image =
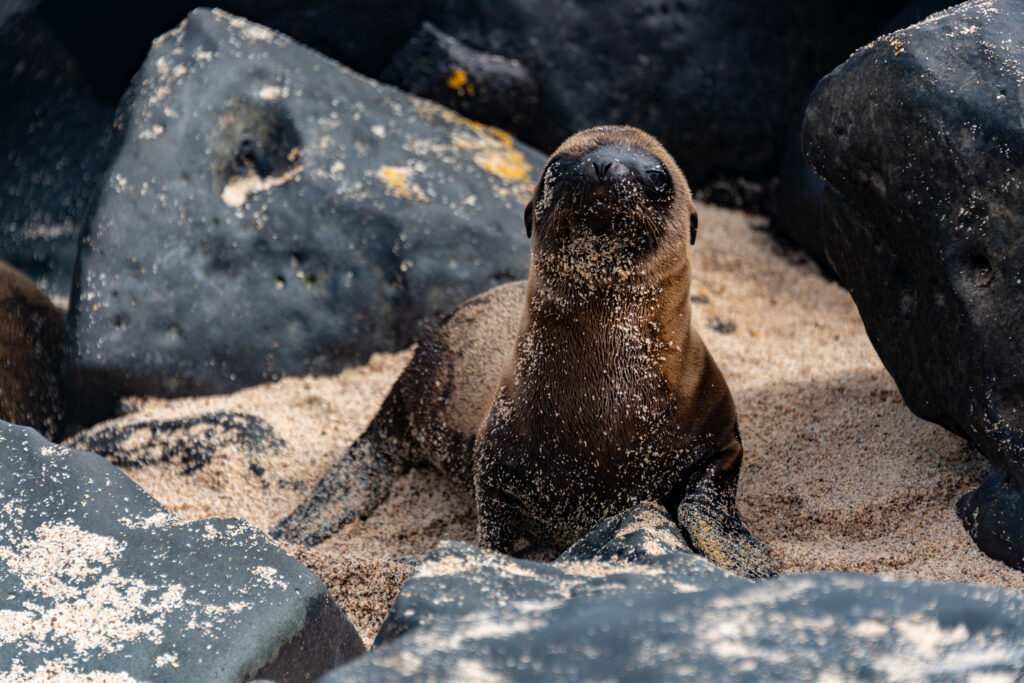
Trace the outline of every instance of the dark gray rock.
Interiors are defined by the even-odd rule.
[[[803,157],[801,142],[801,126],[797,125],[787,137],[787,146],[783,153],[775,203],[771,213],[770,226],[774,233],[802,249],[810,256],[827,272],[833,271],[825,253],[822,227],[822,195],[824,183]]]
[[[0,258],[29,274],[44,290],[65,306],[71,284],[79,232],[86,222],[111,153],[113,107],[94,98],[75,62],[36,13],[13,18],[0,41],[0,154]]]
[[[540,92],[537,113],[500,110],[501,119],[481,119],[491,124],[521,118],[511,132],[546,151],[577,130],[602,123],[633,124],[661,137],[696,187],[724,176],[740,175],[759,182],[777,173],[786,133],[814,83],[858,46],[875,36],[899,5],[883,0],[852,4],[795,0],[756,4],[745,0],[600,0],[583,3],[570,0],[496,0],[470,3],[463,0],[373,0],[226,0],[219,6],[280,30],[367,75],[377,77],[426,20],[470,48],[521,62],[535,78]],[[143,57],[149,40],[172,26],[193,5],[181,0],[166,0],[153,6],[127,0],[109,0],[99,5],[65,0],[42,0],[46,15],[105,92],[120,93]],[[118,35],[119,41],[95,41],[94,35]]]
[[[393,56],[428,17],[429,3],[423,1],[391,0],[220,0],[216,4],[220,8],[274,28],[367,75],[375,76],[385,69]],[[110,102],[116,103],[147,55],[151,40],[176,26],[186,14],[197,6],[196,0],[164,0],[154,3],[140,3],[135,0],[112,0],[102,3],[83,3],[76,0],[39,0],[41,14],[70,50],[95,88]],[[116,36],[116,40],[100,40],[96,36]]]
[[[65,330],[64,318],[48,298],[26,275],[0,261],[0,419],[32,427],[53,438],[60,432],[65,413],[65,397],[60,375],[61,348]]]
[[[801,108],[798,120],[786,135],[774,204],[769,211],[771,215],[770,226],[777,235],[801,248],[816,261],[826,275],[834,277],[834,273],[826,255],[822,230],[822,205],[823,181],[806,161],[802,152],[802,128],[804,107]],[[888,33],[915,23],[952,4],[947,0],[916,0],[907,4],[892,17],[878,33]]]
[[[39,2],[39,0],[5,0],[0,6],[0,36],[15,22],[18,17],[31,11]]]
[[[528,70],[519,62],[473,49],[441,31],[428,21],[420,29],[396,55],[389,66],[381,75],[381,79],[414,94],[440,102],[470,118],[505,128],[527,125],[535,115],[538,102],[537,85]]]
[[[3,623],[0,645],[0,675],[16,678],[47,672],[56,678],[93,673],[119,674],[146,681],[239,681],[246,677],[263,676],[280,680],[307,680],[361,653],[364,648],[352,626],[330,598],[322,584],[310,571],[268,541],[262,533],[240,520],[216,519],[185,523],[176,518],[101,457],[51,444],[31,430],[0,422],[0,619]]]
[[[699,187],[722,176],[742,176],[759,181],[776,174],[786,132],[816,80],[871,36],[893,10],[890,3],[879,0],[851,5],[794,0],[771,3],[751,3],[744,0],[685,0],[680,2],[604,0],[582,3],[565,0],[505,0],[501,2],[467,3],[456,0],[434,0],[428,17],[442,30],[477,49],[519,60],[536,78],[540,91],[539,109],[531,121],[511,130],[540,149],[553,149],[568,133],[600,123],[633,124],[657,136],[674,155],[693,186]]]
[[[369,80],[266,28],[216,10],[196,10],[181,26],[159,39],[120,106],[118,125],[123,142],[82,242],[69,322],[68,371],[77,396],[90,406],[108,406],[113,396],[132,393],[167,396],[223,392],[290,374],[327,373],[366,359],[373,350],[394,350],[410,344],[421,323],[482,290],[526,274],[530,253],[521,213],[544,158],[501,131],[477,124],[437,105]]]
[[[551,566],[490,553],[462,543],[446,542],[426,560],[404,587],[370,654],[323,677],[321,682],[415,680],[782,680],[863,679],[964,680],[974,673],[1013,678],[1024,673],[1024,595],[1004,590],[845,574],[808,574],[754,582],[728,574],[688,551],[672,522],[655,506],[642,505],[603,523]]]
[[[854,297],[871,340],[910,408],[920,416],[938,423],[969,439],[995,466],[992,480],[960,503],[961,519],[984,552],[1024,570],[1024,369],[1024,348],[1019,339],[1024,322],[1024,129],[1024,2],[997,0],[993,2],[968,2],[877,40],[857,52],[819,84],[806,112],[805,155],[827,182],[824,204],[826,251],[839,276]]]

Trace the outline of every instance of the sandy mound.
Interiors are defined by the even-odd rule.
[[[981,555],[959,523],[953,507],[957,498],[982,480],[987,464],[960,439],[910,414],[867,338],[851,298],[839,285],[825,281],[800,255],[785,253],[743,213],[700,205],[701,229],[695,251],[694,311],[701,334],[728,379],[738,405],[746,458],[740,486],[740,512],[755,534],[765,542],[788,574],[815,569],[879,573],[944,581],[987,583],[1024,591],[1024,575]],[[352,442],[368,423],[411,353],[376,354],[368,364],[331,377],[289,379],[223,396],[167,401],[131,400],[130,407],[152,417],[193,415],[218,410],[233,410],[263,417],[288,444],[280,453],[262,461],[267,471],[258,477],[243,454],[228,446],[203,468],[185,475],[179,465],[152,465],[124,470],[171,510],[188,520],[218,515],[243,517],[266,530],[293,508],[328,465],[334,452]],[[349,525],[316,548],[287,547],[322,578],[369,644],[412,567],[442,538],[472,540],[475,527],[472,500],[429,470],[414,470],[399,481],[388,500],[367,520]]]

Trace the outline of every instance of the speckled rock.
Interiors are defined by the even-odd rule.
[[[26,275],[0,261],[0,419],[32,427],[54,439],[59,432],[65,413],[65,397],[60,375],[61,347],[65,331],[64,318],[47,297]]]
[[[642,505],[606,521],[551,565],[511,558],[446,541],[420,567],[404,587],[370,654],[323,677],[321,682],[417,680],[751,680],[964,680],[974,673],[1012,679],[1024,673],[1024,595],[1004,590],[845,574],[809,574],[754,582],[727,574],[686,549],[673,524],[654,506]]]
[[[457,0],[434,0],[425,14],[442,30],[474,48],[518,60],[535,76],[539,89],[538,114],[511,129],[527,142],[550,151],[571,133],[590,126],[609,123],[632,124],[657,136],[675,157],[693,186],[700,187],[720,177],[742,175],[757,181],[776,173],[787,129],[815,82],[854,48],[875,35],[877,27],[893,10],[892,3],[879,0],[853,5],[796,0],[755,4],[744,0],[686,0],[681,2],[604,0],[582,3],[571,0],[506,0],[471,4]]]
[[[119,681],[238,681],[258,675],[276,680],[308,680],[364,651],[356,632],[314,575],[242,520],[219,519],[182,523],[100,456],[53,445],[31,430],[0,422],[0,680],[22,680],[34,674],[63,680],[81,674],[105,674]]]
[[[875,347],[912,411],[969,439],[994,464],[992,479],[959,502],[960,518],[984,552],[1024,570],[1024,347],[1019,340],[1024,321],[1024,121],[1024,2],[1017,0],[968,2],[877,40],[857,52],[819,84],[807,110],[804,141],[807,158],[827,182],[824,204],[826,250],[841,280],[850,289]]]
[[[380,78],[405,90],[441,103],[472,119],[507,128],[527,125],[535,115],[538,103],[537,85],[532,74],[518,61],[476,50],[441,31],[430,22],[425,22],[396,56]]]
[[[367,75],[378,77],[425,20],[473,49],[520,61],[536,79],[539,95],[537,115],[524,117],[511,132],[546,151],[577,130],[600,124],[634,124],[664,141],[696,188],[723,176],[741,175],[759,181],[776,174],[787,131],[815,82],[859,46],[872,38],[900,4],[885,0],[856,3],[823,3],[810,0],[752,3],[747,0],[590,0],[490,0],[484,3],[461,0],[345,0],[223,0],[221,7],[278,29]],[[49,17],[106,92],[119,93],[142,58],[149,40],[168,28],[195,3],[184,0],[166,0],[152,5],[120,0],[88,5],[74,0],[43,0]],[[114,25],[122,38],[114,45],[91,37],[109,33]]]
[[[224,392],[290,374],[327,373],[366,359],[373,350],[393,350],[409,345],[420,323],[480,291],[526,274],[530,250],[521,215],[543,158],[502,131],[472,122],[449,110],[358,75],[275,32],[218,10],[196,10],[177,28],[159,39],[120,105],[118,123],[123,142],[82,243],[69,321],[68,367],[71,384],[89,407],[108,406],[111,397],[130,393],[169,396]]]
[[[0,134],[0,258],[26,272],[64,307],[70,292],[79,232],[85,223],[111,155],[113,106],[96,99],[66,49],[35,12],[14,17],[0,29]]]

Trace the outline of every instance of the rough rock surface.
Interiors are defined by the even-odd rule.
[[[1019,0],[971,1],[879,39],[861,49],[820,83],[808,107],[804,132],[806,156],[827,182],[824,205],[826,250],[839,276],[853,295],[873,343],[911,410],[969,439],[995,466],[989,482],[962,499],[958,509],[967,528],[984,552],[1024,570],[1024,348],[1019,338],[1024,322],[1024,220],[1019,209],[1024,203],[1024,58],[1024,3]]]
[[[622,676],[635,679],[774,680],[967,678],[972,672],[1008,678],[1024,673],[1024,595],[990,588],[906,581],[847,574],[810,574],[753,582],[728,574],[688,551],[675,527],[659,508],[646,503],[605,521],[550,566],[486,552],[462,543],[446,542],[422,564],[404,587],[370,654],[321,678],[323,682],[394,680],[408,678],[436,680],[605,680]]]
[[[774,204],[770,209],[772,229],[807,252],[821,267],[826,274],[833,275],[832,268],[826,256],[822,231],[822,204],[823,182],[803,157],[801,132],[806,102],[786,135],[779,171],[779,176]],[[925,19],[929,15],[953,4],[950,0],[913,0],[902,7],[877,33],[888,33]]]
[[[390,0],[225,0],[221,7],[278,29],[367,75],[377,77],[425,20],[474,49],[520,61],[535,77],[540,91],[537,114],[511,130],[522,139],[549,151],[574,131],[604,123],[633,124],[661,137],[696,187],[721,175],[744,175],[754,180],[776,173],[786,133],[814,83],[858,46],[871,39],[899,5],[885,0],[851,4],[791,0],[769,3],[728,0],[635,1],[509,0],[469,3],[459,0],[423,0],[415,3]],[[151,7],[129,0],[110,0],[96,7],[69,0],[43,0],[47,15],[106,92],[119,93],[142,57],[150,39],[167,29],[195,3],[167,0]],[[116,45],[97,44],[92,36],[115,29],[122,38]]]
[[[0,156],[0,258],[29,274],[49,294],[65,306],[70,290],[79,233],[87,218],[111,154],[113,107],[96,99],[73,59],[36,13],[13,17],[0,40]]]
[[[65,412],[65,398],[60,375],[61,347],[65,331],[64,318],[46,296],[25,274],[0,261],[0,420],[31,426],[53,439],[58,434]]]
[[[108,675],[118,680],[235,681],[256,675],[281,680],[306,680],[364,651],[356,632],[313,574],[271,543],[262,533],[240,520],[214,519],[184,524],[101,457],[51,444],[32,430],[0,422],[0,660],[0,680],[21,680],[34,674],[42,676]]]
[[[741,0],[688,0],[681,2],[605,0],[583,3],[561,0],[512,0],[469,4],[452,0],[436,0],[426,14],[440,29],[477,49],[518,60],[535,75],[540,92],[537,115],[512,131],[543,149],[552,149],[571,133],[595,124],[619,123],[635,125],[657,136],[676,158],[692,184],[698,187],[722,174],[762,177],[776,172],[785,133],[816,80],[871,36],[892,10],[891,3],[874,0],[855,7],[795,0],[779,3],[752,4]]]
[[[81,245],[78,278],[70,307],[68,364],[71,382],[85,402],[101,408],[122,394],[187,395],[222,392],[290,374],[325,373],[366,359],[373,350],[402,348],[412,340],[421,319],[444,311],[477,292],[526,274],[529,247],[521,212],[543,158],[502,131],[471,122],[451,111],[364,78],[271,30],[217,10],[196,10],[177,28],[159,39],[119,107],[118,125],[123,142]]]
[[[396,55],[389,66],[381,75],[381,79],[414,94],[437,101],[471,118],[506,128],[521,126],[532,120],[536,112],[538,96],[536,83],[533,76],[520,62],[473,49],[441,31],[429,22],[424,22],[420,29]]]

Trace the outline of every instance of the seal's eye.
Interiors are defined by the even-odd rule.
[[[668,177],[666,173],[659,169],[651,169],[647,171],[647,175],[654,187],[658,190],[664,190],[668,184]]]

